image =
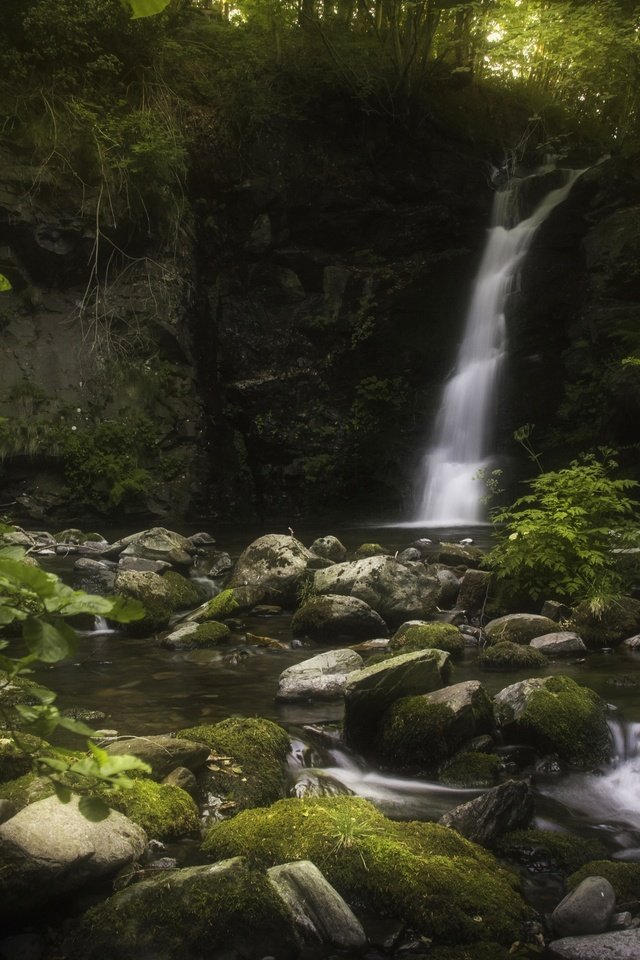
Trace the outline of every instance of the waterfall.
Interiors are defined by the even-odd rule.
[[[445,387],[435,424],[432,442],[423,460],[420,478],[420,502],[415,523],[424,526],[456,526],[480,524],[484,521],[481,499],[483,485],[475,478],[480,470],[489,468],[498,381],[506,350],[505,306],[517,280],[518,270],[538,228],[556,206],[566,198],[574,181],[583,171],[565,170],[565,184],[548,193],[529,216],[518,222],[518,197],[525,180],[514,178],[495,195],[492,222],[481,263],[474,284],[454,373]],[[545,167],[532,176],[549,173],[550,167]]]

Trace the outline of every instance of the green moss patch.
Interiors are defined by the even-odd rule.
[[[179,787],[167,784],[160,784],[148,779],[136,779],[129,788],[105,791],[97,787],[88,792],[102,796],[112,808],[124,814],[137,824],[142,827],[150,838],[162,840],[174,840],[196,833],[199,828],[199,815],[197,806],[188,793]]]
[[[606,860],[595,860],[585,864],[567,879],[567,889],[572,890],[588,876],[601,876],[608,880],[614,888],[617,904],[638,900],[640,888],[640,863],[622,862]]]
[[[384,548],[381,544],[369,542],[370,543],[363,543],[354,551],[354,560],[363,559],[376,556],[388,555],[389,551]]]
[[[411,772],[432,770],[459,748],[460,740],[455,730],[455,714],[448,705],[430,702],[422,696],[402,698],[391,705],[380,721],[376,740],[377,756],[381,763],[396,770]]]
[[[451,657],[461,657],[465,648],[464,639],[459,629],[452,624],[440,623],[430,623],[426,624],[415,624],[404,630],[399,630],[389,643],[389,651],[406,653],[422,649],[440,649],[450,653]]]
[[[284,729],[271,721],[257,718],[231,718],[213,725],[203,725],[181,730],[177,736],[203,743],[209,746],[214,757],[207,767],[207,790],[215,792],[233,802],[240,809],[269,804],[285,795],[286,758],[290,748],[289,737]]]
[[[31,772],[13,780],[0,784],[0,799],[9,800],[17,812],[29,804],[46,798],[52,795],[54,791],[52,783],[49,779],[38,776]]]
[[[508,641],[501,641],[484,650],[478,657],[478,666],[483,669],[493,671],[516,669],[534,669],[543,667],[548,664],[548,660],[543,653],[533,648]]]
[[[170,590],[169,601],[173,611],[179,610],[198,606],[203,600],[205,595],[200,587],[192,581],[178,573],[174,571],[168,571],[162,575],[162,580],[169,585]]]
[[[442,783],[448,786],[465,788],[494,786],[497,782],[501,768],[500,759],[494,754],[488,754],[481,752],[463,752],[448,760],[439,770],[439,778]]]
[[[236,614],[240,608],[240,604],[236,598],[234,590],[230,588],[222,591],[206,603],[192,618],[198,622],[212,620],[223,620]]]
[[[566,762],[580,766],[594,766],[606,760],[610,752],[610,741],[605,716],[605,703],[594,691],[579,685],[567,677],[553,677],[548,679],[543,687],[532,692],[518,723],[520,729],[548,748],[557,752]]]
[[[567,874],[577,870],[586,863],[606,855],[606,847],[596,839],[587,839],[553,831],[529,829],[513,831],[498,840],[495,849],[496,854],[527,864],[539,863],[541,859],[550,862],[550,869]]]
[[[311,859],[351,905],[359,904],[402,919],[420,934],[444,943],[461,943],[487,940],[509,943],[518,938],[520,924],[530,912],[512,886],[513,878],[489,853],[448,828],[431,823],[398,823],[388,820],[367,801],[352,797],[282,800],[267,809],[245,811],[232,820],[217,824],[208,832],[203,849],[217,859],[241,854],[260,866],[268,866],[299,859]]]

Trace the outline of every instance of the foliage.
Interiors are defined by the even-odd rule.
[[[7,547],[0,550],[0,626],[5,634],[14,635],[19,631],[27,653],[20,657],[2,653],[0,657],[0,719],[18,748],[31,755],[36,771],[49,776],[59,798],[66,803],[71,797],[70,784],[96,780],[110,787],[128,787],[130,782],[125,773],[134,770],[147,770],[148,766],[132,756],[112,756],[88,740],[88,756],[69,758],[68,752],[51,748],[44,752],[38,742],[35,747],[32,737],[49,738],[59,728],[90,737],[92,731],[82,722],[62,714],[55,705],[56,694],[50,690],[29,681],[33,666],[38,663],[48,665],[56,663],[75,652],[79,636],[66,619],[82,614],[107,617],[120,623],[138,619],[143,615],[142,605],[118,597],[106,598],[74,590],[61,582],[57,576],[25,562],[25,551],[17,547]],[[88,817],[98,820],[107,815],[108,809],[99,798],[88,796],[81,799],[81,808]],[[26,702],[11,703],[16,686],[24,691]],[[11,642],[4,638],[0,640],[0,649],[7,650]]]
[[[506,596],[527,593],[534,600],[544,596],[571,601],[587,598],[596,591],[616,594],[624,587],[620,573],[616,570],[613,549],[636,543],[639,519],[636,507],[628,495],[637,485],[634,481],[612,477],[617,464],[612,458],[612,451],[604,450],[600,460],[594,455],[584,455],[564,469],[543,473],[528,483],[530,492],[506,508],[494,512],[492,518],[498,543],[487,558]]]

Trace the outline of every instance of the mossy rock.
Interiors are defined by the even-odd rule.
[[[204,604],[196,611],[191,615],[189,619],[199,623],[209,621],[220,621],[236,615],[241,610],[241,605],[236,596],[236,591],[232,588],[223,590]]]
[[[556,632],[563,629],[559,624],[549,618],[535,614],[519,613],[513,613],[492,620],[485,626],[485,633],[488,643],[495,644],[504,641],[508,641],[519,644],[528,644],[536,637]]]
[[[150,838],[165,841],[175,840],[198,833],[199,827],[199,814],[197,806],[191,796],[178,786],[162,784],[146,778],[134,780],[128,789],[107,790],[95,786],[88,792],[102,797],[110,807],[122,813],[135,823],[142,827]]]
[[[33,762],[38,755],[42,747],[47,746],[46,742],[40,738],[20,732],[16,738],[11,736],[0,736],[0,783],[18,779],[32,770]]]
[[[550,869],[554,871],[569,874],[577,870],[586,863],[606,856],[606,847],[598,839],[588,839],[558,832],[535,829],[513,831],[500,838],[495,847],[495,851],[498,855],[527,864],[538,864],[541,860],[549,862]]]
[[[439,781],[447,786],[464,788],[481,787],[489,787],[497,784],[501,768],[501,762],[498,755],[472,751],[458,754],[442,765],[439,771]]]
[[[509,943],[518,938],[521,924],[530,911],[513,888],[516,879],[499,865],[491,854],[449,829],[433,823],[400,823],[388,820],[367,801],[354,797],[329,797],[313,799],[286,799],[268,808],[242,812],[235,819],[214,825],[205,838],[203,850],[216,858],[240,855],[263,867],[306,858],[319,865],[332,886],[351,904],[361,904],[374,911],[399,918],[419,934],[443,943],[462,943],[486,940]]]
[[[543,750],[557,752],[562,760],[581,767],[594,767],[609,759],[611,747],[609,733],[605,716],[606,704],[595,692],[576,683],[569,677],[557,676],[541,679],[533,678],[505,688],[493,699],[497,720],[504,726],[515,724],[518,734]]]
[[[190,621],[182,624],[162,639],[161,645],[170,649],[195,649],[216,647],[226,643],[231,638],[231,632],[227,624],[217,621],[211,621],[200,623]]]
[[[175,603],[175,585],[158,574],[150,571],[123,570],[118,572],[114,587],[114,592],[128,598],[139,600],[144,606],[146,615],[143,619],[127,624],[127,631],[134,636],[145,636],[167,626],[172,613],[176,610]]]
[[[0,784],[0,799],[9,800],[16,812],[33,803],[51,796],[55,792],[52,783],[48,778],[40,777],[31,771],[16,779]]]
[[[478,665],[481,669],[492,671],[519,669],[533,669],[547,667],[548,660],[543,653],[531,647],[507,641],[501,641],[485,649],[478,657]]]
[[[598,876],[603,877],[611,883],[615,892],[617,905],[639,900],[640,882],[640,863],[624,862],[605,860],[595,860],[585,864],[567,879],[567,888],[571,890],[578,886],[584,879],[590,876]]]
[[[205,776],[207,792],[213,792],[233,802],[238,810],[272,803],[285,795],[286,775],[286,760],[290,747],[289,737],[283,728],[269,720],[257,718],[230,718],[217,724],[203,725],[181,730],[177,735],[193,741],[205,743],[216,757],[208,766]]]
[[[195,607],[202,603],[205,595],[201,587],[182,575],[174,571],[168,571],[162,575],[163,581],[170,586],[170,601],[172,612],[175,611]]]
[[[301,945],[294,928],[292,916],[264,873],[237,859],[216,864],[160,872],[158,876],[133,884],[87,912],[78,923],[65,945],[65,955],[72,960],[129,960],[133,957],[166,960],[207,957],[213,960],[242,956],[256,960],[266,954],[282,960],[293,960],[300,956]]]
[[[460,747],[461,741],[455,728],[456,716],[453,710],[445,704],[431,702],[423,696],[401,698],[391,705],[380,720],[376,740],[376,756],[383,765],[397,771],[410,772],[429,772],[449,757]]]
[[[620,597],[607,602],[602,610],[596,613],[592,611],[591,606],[586,600],[576,607],[570,626],[577,631],[588,646],[595,648],[617,645],[625,639],[640,632],[640,601],[629,597]]]
[[[389,651],[407,653],[422,649],[438,649],[446,651],[454,658],[462,657],[465,647],[465,641],[459,629],[451,624],[435,622],[435,623],[414,624],[398,630],[389,643]]]
[[[377,543],[368,542],[366,543],[362,543],[354,552],[354,560],[362,559],[375,556],[389,555],[389,551],[381,545]]]

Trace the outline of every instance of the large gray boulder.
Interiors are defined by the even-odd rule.
[[[200,743],[164,735],[154,735],[145,737],[127,737],[109,742],[104,748],[111,755],[132,754],[148,764],[152,769],[152,778],[160,780],[177,767],[185,767],[190,770],[195,770],[203,765],[210,753],[209,748]]]
[[[291,628],[294,636],[306,636],[317,642],[360,641],[376,638],[385,638],[388,632],[385,622],[367,603],[355,597],[328,594],[311,598],[296,611],[291,622]]]
[[[523,644],[529,644],[531,640],[539,636],[559,632],[562,628],[551,619],[536,614],[518,613],[503,616],[490,621],[485,628],[485,632],[487,639],[491,644],[506,641]]]
[[[105,819],[93,823],[80,811],[78,798],[74,797],[67,803],[61,803],[55,795],[27,806],[0,827],[0,903],[5,911],[30,909],[55,896],[81,888],[89,882],[111,875],[141,856],[147,845],[146,833],[122,814],[112,810]]]
[[[513,830],[527,827],[533,815],[534,801],[530,787],[523,781],[507,781],[471,801],[460,805],[440,818],[440,824],[454,829],[468,839],[485,846],[491,846],[503,835]]]
[[[509,734],[527,741],[545,752],[550,751],[557,753],[561,759],[573,765],[584,767],[596,766],[609,758],[611,747],[606,717],[606,704],[595,692],[576,683],[568,677],[553,676],[544,678],[532,678],[510,685],[499,692],[494,699],[494,713],[497,724]]]
[[[407,620],[421,618],[435,610],[441,586],[435,577],[430,576],[422,563],[402,563],[389,556],[374,556],[347,563],[335,564],[314,574],[313,586],[316,594],[336,594],[355,597],[365,602],[372,608],[391,626],[397,626]]]
[[[616,897],[611,883],[605,878],[598,876],[588,876],[558,904],[551,916],[551,926],[557,937],[571,937],[605,932],[608,928],[615,909]]]
[[[428,693],[440,688],[448,682],[451,668],[448,654],[438,650],[424,650],[401,655],[348,674],[345,690],[345,706],[344,729],[346,743],[357,750],[368,751],[374,742],[378,724],[385,711],[398,699]]]
[[[231,588],[245,588],[246,592],[251,595],[253,604],[263,603],[276,604],[288,607],[296,605],[301,581],[313,556],[302,543],[290,536],[275,534],[268,534],[251,543],[240,556],[227,585]]]
[[[280,675],[276,699],[280,701],[292,701],[318,699],[327,700],[340,698],[344,693],[349,673],[362,669],[364,661],[358,653],[349,649],[338,649],[323,653],[288,668]]]
[[[175,960],[179,958],[218,960],[259,960],[268,955],[283,960],[295,960],[300,954],[301,945],[292,913],[265,874],[249,866],[240,857],[211,864],[169,871],[160,871],[158,875],[127,887],[96,907],[81,919],[65,945],[65,955],[71,960]]]
[[[531,640],[530,647],[539,651],[550,657],[559,656],[567,656],[585,652],[587,648],[583,641],[577,633],[568,631],[561,631],[555,633],[542,635]]]
[[[640,929],[632,929],[585,936],[564,938],[553,941],[546,946],[549,957],[559,960],[637,960],[640,956]]]
[[[341,949],[359,949],[365,946],[366,938],[363,928],[349,907],[320,871],[311,861],[303,860],[273,867],[266,873],[278,894],[285,902],[293,914],[296,925],[304,939],[330,944]]]

